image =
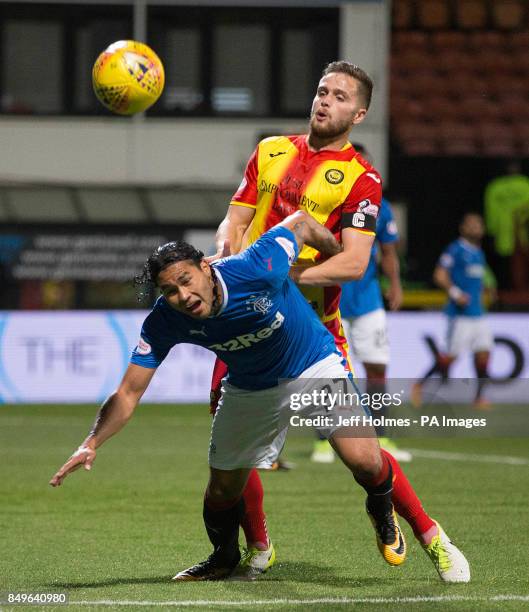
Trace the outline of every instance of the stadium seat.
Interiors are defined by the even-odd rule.
[[[522,31],[518,32],[509,32],[506,39],[508,44],[512,50],[524,50],[529,52],[529,31]]]
[[[423,139],[419,137],[414,137],[407,140],[401,141],[402,148],[407,156],[438,156],[440,153],[440,148],[437,142],[429,139]]]
[[[456,25],[462,29],[471,29],[486,28],[488,16],[486,0],[456,0]]]
[[[495,77],[489,81],[491,93],[495,95],[499,96],[504,92],[517,93],[521,95],[526,95],[529,91],[529,80],[526,78],[522,78],[515,74],[500,74],[495,74]]]
[[[492,20],[494,27],[503,30],[521,30],[526,24],[526,8],[524,5],[527,0],[493,0],[492,5]]]
[[[468,141],[474,141],[476,137],[477,128],[463,121],[459,120],[459,121],[444,122],[439,124],[438,129],[440,137],[444,143],[451,140]]]
[[[458,97],[471,96],[488,96],[491,90],[490,81],[482,75],[478,75],[462,71],[453,73],[447,83],[450,93]]]
[[[434,141],[437,140],[439,134],[439,130],[436,124],[420,121],[413,121],[408,122],[402,122],[397,125],[395,131],[399,139],[406,140],[410,140],[414,138],[425,140],[430,140]]]
[[[409,95],[413,95],[424,99],[439,96],[444,96],[448,89],[448,84],[446,80],[434,72],[430,71],[410,75],[406,80],[406,88],[409,92]]]
[[[508,91],[500,93],[498,103],[501,114],[507,120],[513,123],[516,123],[522,120],[528,122],[529,122],[529,97]]]
[[[429,49],[429,38],[427,32],[417,31],[411,31],[397,31],[392,34],[392,53],[396,54],[417,53],[428,53]]]
[[[431,71],[434,58],[431,54],[424,52],[417,52],[408,52],[400,54],[394,54],[391,59],[391,68],[392,72],[406,73],[410,74],[415,73],[418,71]]]
[[[417,3],[417,20],[420,27],[428,30],[437,29],[449,29],[451,25],[451,19],[449,3],[445,0],[422,0]]]
[[[467,34],[456,30],[450,30],[446,31],[436,31],[431,34],[431,42],[435,52],[437,53],[441,53],[465,50],[467,45]]]
[[[507,42],[505,35],[499,31],[489,30],[476,30],[478,31],[469,32],[467,35],[468,44],[472,50],[479,53],[484,50],[492,51],[503,49]]]
[[[496,50],[492,50],[484,49],[476,55],[477,62],[476,63],[477,71],[488,76],[489,78],[496,73],[501,73],[503,74],[511,72],[513,68],[512,55]]]
[[[425,99],[424,104],[425,111],[423,116],[435,121],[457,121],[461,116],[461,103],[452,95],[446,95],[444,96],[437,96]]]
[[[451,52],[446,52],[441,54],[437,54],[435,62],[436,67],[450,77],[455,74],[462,71],[469,72],[478,72],[479,64],[479,58],[477,54],[460,51],[453,51]]]
[[[519,76],[519,78],[523,78],[525,79],[529,78],[529,48],[527,49],[520,48],[514,51],[511,56],[512,66],[513,72]]]
[[[483,155],[494,157],[513,157],[517,155],[517,146],[514,129],[509,124],[495,122],[493,123],[484,123],[479,126],[479,137],[481,145],[481,151]]]
[[[477,145],[475,139],[468,140],[463,138],[456,138],[441,141],[441,147],[442,153],[447,156],[471,156],[475,157],[480,153]]]
[[[460,116],[470,123],[485,121],[501,121],[501,108],[499,104],[488,97],[486,97],[479,95],[474,95],[466,93],[462,98],[459,105],[460,112]]]
[[[513,127],[514,131],[518,144],[518,151],[520,156],[523,157],[529,158],[529,123],[526,121],[521,121]]]
[[[392,5],[392,27],[398,29],[407,29],[412,27],[414,17],[413,0],[393,0]]]
[[[420,121],[428,117],[425,104],[421,100],[407,96],[395,96],[391,95],[390,102],[390,115],[393,122],[397,123],[401,122]]]

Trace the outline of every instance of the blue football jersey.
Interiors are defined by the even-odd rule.
[[[461,315],[473,317],[481,316],[483,312],[482,300],[483,280],[485,269],[485,257],[481,248],[474,245],[461,237],[450,244],[440,257],[438,264],[449,272],[452,281],[457,287],[470,296],[470,300],[467,306],[459,306],[450,298],[445,310],[449,316]]]
[[[385,244],[395,242],[399,239],[398,232],[392,209],[388,201],[383,197],[376,223],[376,237],[372,249],[369,262],[364,275],[361,279],[343,284],[340,305],[340,312],[343,317],[353,317],[363,315],[383,307],[383,301],[378,279],[376,255],[378,250],[377,243]]]
[[[296,378],[306,369],[336,351],[333,337],[325,328],[296,286],[288,277],[290,267],[298,255],[297,243],[292,232],[284,227],[276,227],[268,231],[256,242],[242,253],[214,262],[213,267],[223,291],[223,302],[219,313],[206,319],[195,319],[172,308],[162,295],[144,322],[139,343],[132,353],[131,363],[155,369],[163,360],[176,343],[191,343],[210,349],[228,365],[230,383],[242,389],[255,390],[276,386],[281,378]]]

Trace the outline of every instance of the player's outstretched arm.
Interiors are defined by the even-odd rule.
[[[309,246],[315,248],[323,254],[332,257],[342,251],[342,246],[334,236],[328,229],[317,222],[309,215],[302,211],[297,211],[279,224],[291,230],[295,235],[299,251],[303,248],[305,243]]]
[[[145,368],[134,364],[130,364],[123,378],[117,391],[110,395],[101,407],[89,435],[80,446],[50,480],[49,484],[54,487],[60,486],[65,478],[74,471],[82,467],[86,470],[90,470],[96,457],[96,450],[103,442],[116,433],[126,424],[131,417],[141,397],[147,388],[156,369]]]

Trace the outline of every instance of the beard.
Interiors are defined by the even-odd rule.
[[[312,115],[309,122],[309,129],[311,134],[322,139],[333,139],[349,132],[351,128],[351,122],[347,120],[335,121],[327,121],[325,125],[319,125],[315,119],[315,115]]]

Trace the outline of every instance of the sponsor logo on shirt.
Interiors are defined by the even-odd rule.
[[[149,344],[144,340],[140,337],[136,348],[136,352],[141,355],[146,355],[150,354],[152,349],[150,344]]]
[[[381,182],[381,180],[376,174],[372,173],[366,173],[366,176],[370,177],[373,180],[377,183],[380,184]]]
[[[325,173],[325,177],[328,182],[332,184],[337,184],[341,183],[344,179],[344,173],[341,171],[337,169],[330,169]]]
[[[273,334],[275,330],[279,329],[282,325],[284,321],[284,317],[279,311],[276,312],[274,320],[269,327],[265,327],[258,330],[254,333],[243,334],[229,340],[221,344],[219,343],[209,345],[208,348],[214,351],[236,351],[247,348],[268,338]]]
[[[207,332],[205,330],[205,326],[201,326],[203,327],[200,329],[190,329],[189,332],[190,335],[198,335],[207,336]]]

